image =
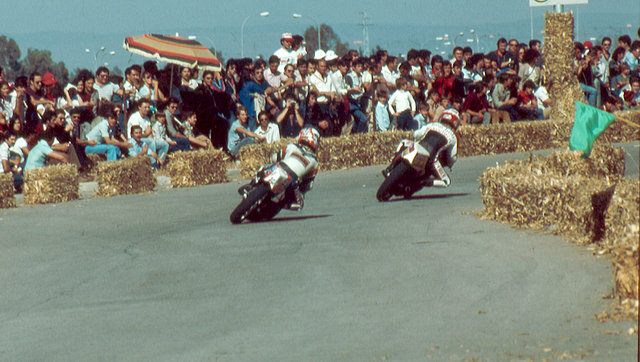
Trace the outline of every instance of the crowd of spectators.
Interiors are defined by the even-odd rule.
[[[13,173],[17,190],[22,185],[22,172],[53,162],[74,162],[84,172],[89,164],[87,154],[102,154],[108,161],[148,154],[154,167],[163,167],[168,153],[181,150],[218,148],[225,150],[233,161],[241,147],[253,143],[272,142],[282,137],[295,137],[304,126],[313,126],[325,137],[368,132],[418,129],[427,122],[438,121],[444,114],[468,125],[545,119],[550,103],[545,63],[541,55],[541,41],[531,40],[528,44],[500,38],[493,52],[476,54],[470,47],[454,47],[450,60],[426,50],[410,49],[402,59],[381,50],[369,57],[362,57],[355,49],[340,57],[332,50],[307,54],[302,37],[286,33],[281,36],[281,46],[267,59],[229,59],[222,71],[191,69],[170,64],[160,70],[154,61],[128,67],[123,77],[114,75],[104,66],[95,71],[81,70],[70,84],[60,85],[52,73],[34,73],[8,81],[0,68],[0,160],[4,173]],[[575,43],[574,71],[590,105],[610,111],[639,107],[640,103],[640,83],[639,72],[640,42],[624,35],[617,39],[618,47],[611,53],[612,40],[606,36],[599,44]]]

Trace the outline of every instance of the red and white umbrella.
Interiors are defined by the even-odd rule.
[[[158,60],[191,68],[196,67],[207,70],[221,71],[221,63],[210,50],[197,41],[177,36],[173,36],[154,34],[142,34],[144,35],[126,37],[123,46],[127,51],[144,56],[144,57],[153,58]]]

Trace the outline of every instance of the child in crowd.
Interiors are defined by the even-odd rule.
[[[420,103],[418,107],[418,113],[414,116],[413,120],[412,129],[415,130],[421,129],[429,120],[429,108],[426,103]]]
[[[21,192],[23,183],[22,170],[20,166],[20,156],[12,157],[11,148],[16,144],[16,135],[11,132],[5,133],[7,134],[0,133],[0,173],[11,173],[14,180],[14,187],[17,192]]]
[[[155,117],[155,121],[152,125],[152,133],[154,141],[156,145],[165,143],[167,146],[168,150],[171,146],[175,147],[179,144],[170,138],[167,134],[166,127],[166,116],[164,112],[156,112]]]
[[[416,110],[416,105],[413,97],[408,90],[408,81],[404,78],[400,78],[396,80],[396,90],[392,95],[388,102],[390,112],[393,114],[398,130],[410,130],[411,122]]]
[[[543,119],[543,111],[539,109],[537,103],[536,98],[533,93],[536,87],[535,83],[531,80],[526,80],[523,85],[523,89],[518,92],[517,95],[519,105],[518,107],[518,111],[523,119],[531,120],[532,119],[536,119],[540,120]]]
[[[377,95],[377,99],[378,101],[375,108],[375,115],[376,127],[377,131],[385,131],[390,130],[391,123],[390,121],[388,103],[388,96],[387,92],[383,91],[379,91]]]
[[[630,90],[624,91],[623,96],[625,103],[625,109],[640,107],[640,78],[636,76],[632,76],[629,82],[630,84]]]

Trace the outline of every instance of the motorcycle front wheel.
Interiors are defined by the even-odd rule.
[[[404,162],[400,162],[393,168],[389,174],[385,179],[379,188],[377,192],[377,199],[381,202],[388,201],[392,194],[393,188],[397,186],[397,184],[409,168]]]
[[[255,186],[232,212],[230,216],[230,221],[234,224],[238,224],[245,220],[250,213],[257,207],[259,202],[260,202],[266,197],[270,190],[268,186],[262,183]]]

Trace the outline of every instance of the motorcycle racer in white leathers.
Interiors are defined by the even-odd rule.
[[[318,170],[318,162],[316,154],[319,144],[319,133],[315,128],[308,127],[301,130],[297,138],[297,143],[289,143],[282,149],[271,156],[272,162],[282,162],[296,177],[294,183],[298,186],[293,189],[295,196],[295,201],[291,203],[289,208],[293,210],[303,209],[304,203],[304,194],[310,190]]]

